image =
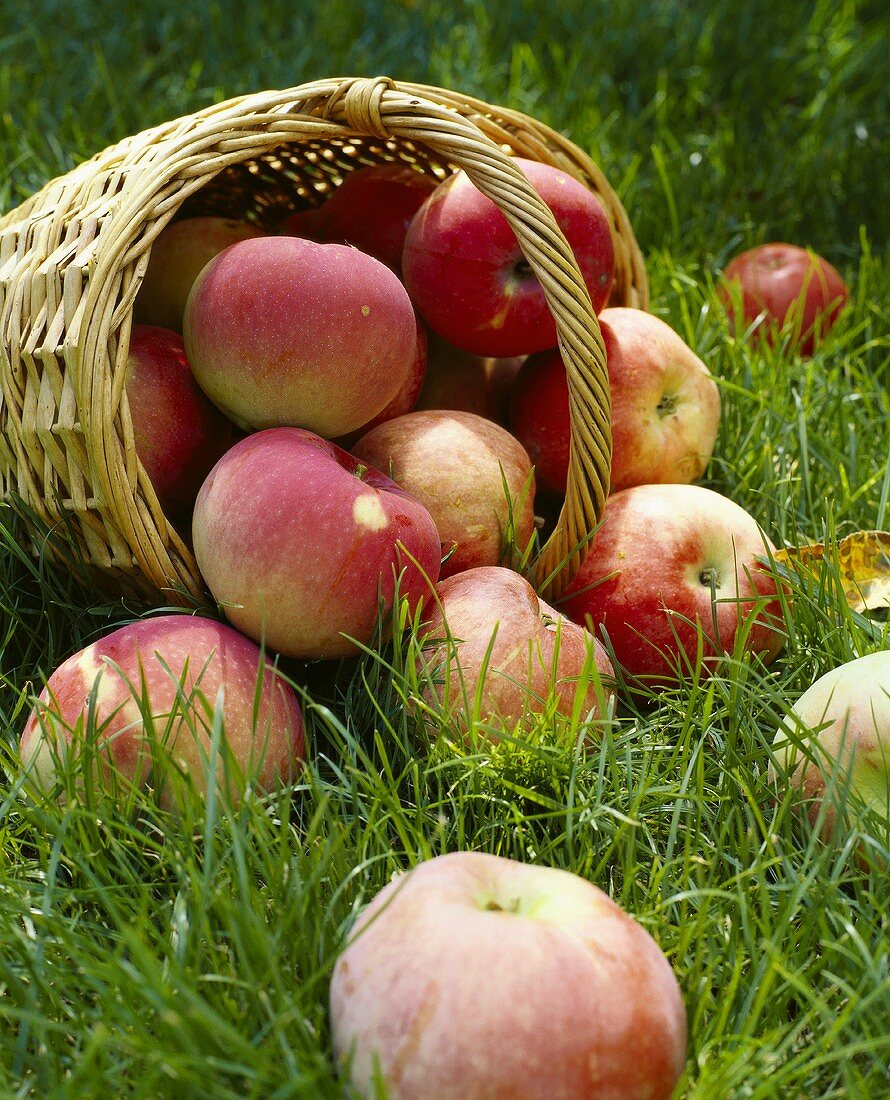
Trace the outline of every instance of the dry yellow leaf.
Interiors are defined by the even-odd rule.
[[[840,540],[836,545],[837,561],[844,593],[848,603],[852,609],[861,613],[890,607],[890,531],[859,531]],[[815,543],[777,551],[774,555],[775,560],[784,564],[796,563],[817,570],[826,553],[824,544]]]

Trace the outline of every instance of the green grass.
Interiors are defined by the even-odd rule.
[[[811,580],[791,573],[793,609],[785,651],[773,666],[729,659],[710,680],[692,675],[662,697],[627,700],[586,751],[576,724],[559,736],[543,721],[520,743],[430,736],[403,703],[414,687],[404,645],[349,662],[287,667],[303,696],[310,752],[297,788],[232,812],[218,804],[176,825],[143,796],[130,817],[100,798],[39,805],[20,797],[13,751],[35,691],[63,657],[141,609],[107,601],[74,573],[55,570],[24,550],[21,522],[0,505],[0,730],[6,753],[0,801],[0,1095],[14,1097],[272,1097],[345,1095],[332,1062],[326,1005],[330,969],[358,910],[397,871],[443,851],[474,849],[573,870],[605,889],[649,930],[669,957],[683,991],[690,1023],[689,1057],[678,1095],[688,1098],[874,1098],[890,1093],[890,937],[886,912],[887,827],[864,818],[836,848],[820,843],[766,778],[773,732],[812,679],[844,660],[890,645],[887,621],[850,612],[830,558]],[[154,16],[123,16],[119,4],[0,3],[0,211],[11,207],[52,176],[128,133],[243,91],[293,85],[320,76],[379,72],[456,88],[528,111],[567,133],[602,164],[628,208],[651,275],[652,305],[705,359],[720,383],[724,419],[706,482],[748,508],[777,544],[835,540],[857,529],[890,528],[890,265],[887,258],[888,21],[878,3],[579,3],[376,2],[160,4]],[[811,245],[843,270],[853,302],[815,358],[752,349],[729,334],[713,288],[721,265],[738,249],[771,238]]]

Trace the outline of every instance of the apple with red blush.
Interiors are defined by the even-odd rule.
[[[195,381],[185,354],[182,338],[174,331],[154,326],[134,325],[131,332],[125,379],[125,387],[136,452],[166,513],[171,517],[191,505],[204,478],[230,444],[233,424],[207,397]]]
[[[402,260],[403,278],[414,303],[430,327],[444,339],[462,349],[481,356],[510,357],[543,350],[557,344],[556,325],[543,290],[526,259],[517,238],[500,208],[478,190],[464,171],[459,171],[440,184],[423,203],[409,225]],[[614,249],[608,217],[595,193],[570,174],[549,164],[515,157],[515,163],[550,210],[573,251],[596,313],[607,303],[614,279]]]
[[[302,428],[280,427],[252,433],[230,448],[209,474],[196,499],[192,525],[195,559],[208,588],[234,627],[277,652],[297,658],[330,658],[352,655],[372,641],[380,612],[391,612],[396,596],[407,599],[412,611],[427,597],[440,572],[440,537],[427,509],[391,479],[330,442]]]
[[[234,244],[207,263],[196,280],[186,305],[184,337],[187,354],[195,377],[208,396],[243,429],[259,429],[285,425],[303,427],[328,438],[349,434],[379,414],[407,383],[416,354],[417,324],[414,309],[402,283],[386,265],[354,248],[337,244],[320,244],[291,236],[268,236]]]
[[[263,230],[245,221],[219,216],[198,216],[173,222],[162,230],[152,245],[147,268],[134,301],[134,318],[136,322],[167,328],[182,333],[185,305],[192,286],[199,273],[210,260],[232,244],[265,235]]]
[[[304,751],[303,719],[296,693],[252,642],[231,627],[208,618],[175,614],[143,619],[118,628],[69,657],[51,675],[27,719],[20,746],[21,761],[31,787],[48,795],[79,762],[102,788],[125,798],[135,788],[156,787],[155,794],[162,808],[176,812],[185,793],[180,782],[207,796],[216,716],[221,716],[224,739],[215,772],[219,791],[236,805],[250,786],[269,791],[296,778]],[[81,786],[87,777],[77,774],[75,782]]]
[[[426,860],[387,883],[361,912],[334,967],[330,988],[330,1017],[335,1059],[360,1097],[378,1096],[381,1085],[392,1100],[422,1097],[451,1100],[488,1097],[515,1100],[670,1100],[684,1069],[688,1022],[679,983],[664,953],[650,933],[598,887],[572,872],[480,852],[459,851]]]
[[[779,654],[785,639],[783,605],[776,576],[764,562],[775,549],[752,515],[726,496],[699,485],[645,484],[610,495],[580,568],[557,603],[562,612],[597,633],[608,637],[612,652],[626,673],[653,686],[667,686],[696,665],[699,650],[707,671],[723,653],[757,652],[767,664]]]
[[[849,300],[849,289],[835,267],[811,250],[785,242],[771,242],[747,250],[733,258],[726,266],[719,289],[722,298],[729,308],[732,327],[737,333],[748,327],[754,337],[775,346],[784,336],[789,336],[791,345],[805,355],[811,355],[834,325],[841,311]]]
[[[439,532],[443,557],[442,578],[478,565],[500,565],[508,548],[505,544],[507,533],[521,555],[534,535],[534,477],[529,457],[519,442],[498,424],[472,413],[443,410],[417,410],[380,424],[364,435],[350,448],[355,457],[384,472],[427,507]]]
[[[425,700],[438,713],[464,730],[477,722],[513,729],[544,710],[555,697],[557,713],[593,722],[606,718],[610,704],[614,671],[604,646],[592,634],[543,601],[524,577],[507,567],[477,567],[441,580],[425,609],[419,633]],[[486,733],[494,741],[497,733]]]

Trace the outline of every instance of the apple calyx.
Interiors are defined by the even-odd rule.
[[[677,394],[670,394],[664,393],[656,406],[656,412],[659,418],[663,419],[674,414],[679,404],[679,398]]]
[[[715,567],[707,567],[702,569],[699,575],[699,581],[703,586],[714,591],[720,588],[721,584],[719,572]]]
[[[504,905],[494,899],[490,899],[483,905],[483,910],[493,912],[505,912],[518,914],[520,910],[521,904],[521,899],[517,897],[509,900],[508,904]]]

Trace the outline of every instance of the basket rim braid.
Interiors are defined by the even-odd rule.
[[[611,447],[609,384],[601,333],[574,256],[549,211],[508,154],[548,162],[579,178],[599,195],[612,227],[617,269],[611,303],[646,308],[649,293],[643,261],[625,210],[597,165],[570,140],[526,115],[448,90],[381,77],[332,77],[285,89],[240,95],[125,138],[51,181],[0,220],[0,496],[24,506],[34,526],[63,534],[52,553],[59,560],[86,563],[102,590],[183,605],[208,598],[186,535],[164,512],[136,453],[125,385],[133,306],[155,238],[174,217],[212,211],[270,226],[294,210],[318,203],[349,171],[368,163],[399,159],[441,178],[459,167],[501,208],[548,299],[568,373],[572,438],[567,492],[559,519],[533,567],[539,589],[554,598],[574,575],[608,494]]]

